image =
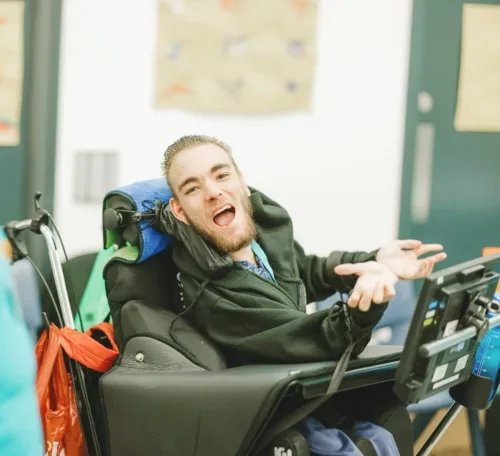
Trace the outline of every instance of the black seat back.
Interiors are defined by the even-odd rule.
[[[184,317],[180,315],[176,303],[176,269],[172,259],[171,248],[166,250],[138,264],[129,264],[119,261],[113,261],[106,266],[104,273],[107,294],[115,331],[115,337],[120,351],[124,350],[127,341],[138,336],[151,338],[168,345],[180,353],[192,363],[205,369],[219,371],[227,366],[221,353],[211,340],[200,332]]]

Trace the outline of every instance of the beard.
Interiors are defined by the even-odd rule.
[[[197,234],[201,236],[204,240],[210,244],[222,254],[229,254],[237,252],[243,248],[248,246],[256,237],[256,230],[253,218],[253,209],[249,197],[242,195],[241,200],[245,222],[245,229],[242,234],[231,236],[224,235],[208,229],[196,220],[192,219],[185,214],[187,220]]]

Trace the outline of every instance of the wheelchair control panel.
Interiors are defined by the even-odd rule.
[[[488,408],[488,400],[497,372],[491,372],[491,375],[478,375],[473,373],[478,347],[488,331],[500,324],[499,304],[494,299],[495,291],[500,277],[494,266],[500,263],[500,254],[486,256],[435,273],[425,279],[417,304],[396,375],[394,391],[405,404],[415,403],[449,388],[452,397],[463,406],[478,409]]]

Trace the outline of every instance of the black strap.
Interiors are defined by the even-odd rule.
[[[279,420],[262,435],[256,447],[256,454],[261,451],[271,442],[273,438],[301,421],[307,417],[334,394],[336,393],[347,370],[351,355],[355,344],[351,341],[349,345],[338,362],[334,371],[326,393],[318,398],[311,399]]]

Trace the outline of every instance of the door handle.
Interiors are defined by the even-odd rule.
[[[411,217],[413,222],[419,224],[423,224],[427,223],[429,217],[432,191],[432,176],[433,160],[435,140],[435,129],[432,123],[426,122],[422,122],[417,125],[416,134],[415,149],[412,184],[411,203]]]

